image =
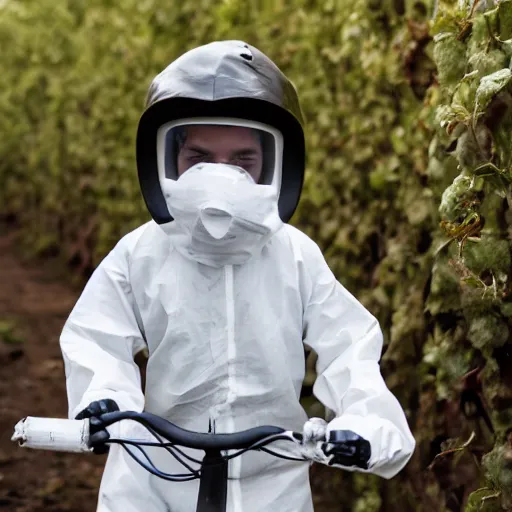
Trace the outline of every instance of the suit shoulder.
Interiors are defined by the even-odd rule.
[[[161,230],[154,221],[150,221],[140,226],[123,236],[113,249],[113,252],[118,252],[123,253],[126,255],[131,255],[139,244],[148,237],[153,238],[160,236]]]
[[[296,227],[286,224],[283,229],[284,233],[290,241],[294,249],[294,253],[302,255],[303,259],[317,258],[319,257],[324,258],[319,247],[310,237]]]

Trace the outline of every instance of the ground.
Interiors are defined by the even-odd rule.
[[[16,422],[26,416],[67,417],[64,370],[58,340],[64,322],[80,292],[80,286],[71,286],[53,260],[22,261],[17,253],[15,235],[0,234],[0,368],[0,509],[12,512],[91,512],[95,510],[97,492],[105,458],[100,456],[34,451],[17,447],[10,439]],[[328,504],[326,491],[330,484],[323,477],[328,468],[315,468],[313,474],[316,510],[322,512],[342,511],[341,507]]]
[[[64,511],[83,512],[94,510],[97,491],[104,461],[102,457],[32,451],[19,448],[9,440],[15,423],[27,415],[36,416],[67,417],[64,371],[58,341],[58,337],[63,324],[78,295],[79,291],[56,277],[55,262],[23,264],[15,254],[15,245],[13,237],[0,237],[0,340],[0,364],[2,368],[0,375],[0,508],[14,512]]]

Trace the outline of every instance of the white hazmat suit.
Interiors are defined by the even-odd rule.
[[[335,279],[316,244],[302,232],[280,221],[277,211],[277,196],[270,186],[251,184],[245,173],[231,167],[205,164],[191,169],[164,191],[169,210],[176,220],[163,229],[152,220],[124,237],[97,268],[66,323],[61,338],[67,377],[70,419],[96,399],[112,398],[122,410],[144,410],[161,416],[186,429],[206,432],[211,421],[217,433],[238,431],[261,425],[273,425],[300,432],[308,418],[298,399],[305,374],[304,343],[318,354],[315,396],[337,416],[328,424],[328,430],[351,430],[370,441],[372,455],[368,471],[390,479],[407,463],[415,445],[400,404],[387,388],[381,376],[378,363],[382,347],[382,334],[376,319]],[[249,453],[229,462],[228,510],[234,512],[311,512],[312,504],[307,463],[285,461],[264,453]],[[160,480],[136,465],[117,444],[111,447],[100,490],[99,512],[165,511],[194,512],[199,482],[173,483]],[[133,359],[134,353],[147,346],[149,353],[145,394],[141,390],[139,370]],[[184,472],[178,464],[153,453],[158,465],[167,471]]]

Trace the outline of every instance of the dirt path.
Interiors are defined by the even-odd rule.
[[[77,292],[55,280],[55,272],[48,268],[38,268],[33,264],[24,266],[13,254],[12,240],[8,237],[0,237],[0,459],[0,509],[12,512],[38,512],[42,511],[69,512],[91,512],[95,510],[97,490],[104,461],[104,457],[86,456],[31,451],[18,448],[10,440],[14,424],[26,415],[39,416],[67,417],[64,371],[58,341],[61,328],[77,297]]]

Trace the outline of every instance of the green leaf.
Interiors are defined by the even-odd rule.
[[[489,75],[482,77],[476,92],[476,97],[475,112],[483,112],[495,96],[501,91],[508,86],[512,78],[512,71],[508,68],[504,68]]]

